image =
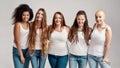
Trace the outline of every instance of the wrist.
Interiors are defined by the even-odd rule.
[[[104,59],[108,57],[106,56],[103,57]]]
[[[20,57],[24,55],[22,54],[20,54]]]

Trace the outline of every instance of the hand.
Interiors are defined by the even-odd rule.
[[[103,58],[103,60],[102,61],[107,63],[110,64],[110,60],[107,58]]]
[[[21,63],[24,64],[25,60],[23,56],[24,55],[20,56]]]

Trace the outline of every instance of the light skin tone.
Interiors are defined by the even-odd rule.
[[[36,17],[37,20],[40,21],[42,20],[44,12],[43,14],[43,11],[38,11]]]
[[[41,28],[41,22],[43,18],[43,13],[44,15],[43,11],[38,11],[36,15],[37,27],[40,28]],[[34,23],[30,23],[31,28],[32,26],[32,24]]]
[[[42,19],[43,19],[43,13],[44,15],[43,11],[38,11],[37,16],[36,14],[36,19],[38,23],[38,28],[40,28]]]
[[[14,41],[19,52],[20,56],[21,63],[24,64],[25,60],[25,59],[22,52],[20,40],[20,23],[21,23],[23,28],[26,30],[29,28],[27,23],[30,17],[30,16],[29,12],[25,11],[27,12],[23,12],[22,17],[22,22],[19,22],[15,24],[14,29]]]
[[[110,26],[107,25],[104,20],[105,20],[105,14],[102,10],[98,10],[95,14],[95,16],[96,22],[94,26],[97,25],[97,29],[100,31],[104,28],[106,27],[106,32],[105,37],[106,37],[105,41],[104,54],[103,61],[108,63],[109,65],[110,63],[110,62],[107,56],[110,48],[111,40],[112,36],[112,32]]]
[[[62,16],[58,14],[55,15],[55,21],[54,19],[55,23],[56,27],[55,26],[55,31],[61,32],[63,28],[61,28]],[[67,32],[69,32],[69,28],[66,28]]]
[[[37,22],[37,28],[35,29],[41,29],[41,26],[44,13],[42,10],[40,10],[36,13],[36,17],[35,18],[37,19],[35,19]],[[30,22],[30,27],[32,27],[33,21],[31,24]],[[34,50],[34,49],[33,48],[33,50]]]
[[[85,20],[85,16],[83,15],[79,15],[77,18],[78,30],[78,31],[82,31],[83,29],[84,24]]]

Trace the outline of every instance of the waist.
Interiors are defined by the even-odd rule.
[[[21,49],[27,49],[28,47],[29,46],[25,44],[21,44]],[[14,42],[13,47],[17,48],[16,44]]]

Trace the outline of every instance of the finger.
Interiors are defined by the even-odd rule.
[[[106,63],[110,65],[110,61],[105,61]]]

